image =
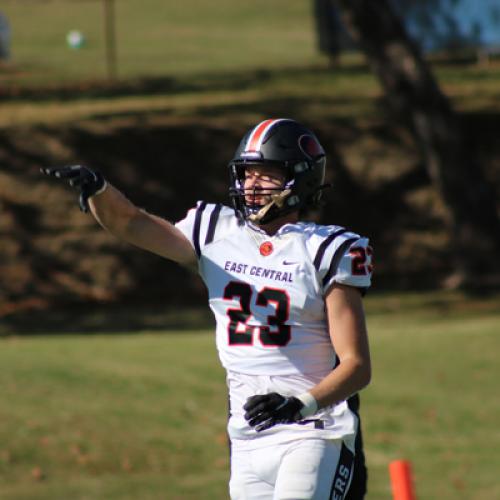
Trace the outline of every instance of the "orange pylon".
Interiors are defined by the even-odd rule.
[[[411,470],[411,466],[409,462],[405,460],[394,460],[389,465],[389,470],[394,500],[416,500],[415,492],[413,486]]]

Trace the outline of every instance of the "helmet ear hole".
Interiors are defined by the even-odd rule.
[[[293,169],[296,174],[301,173],[305,171],[310,169],[310,167],[308,163],[306,162],[299,162],[294,165]]]

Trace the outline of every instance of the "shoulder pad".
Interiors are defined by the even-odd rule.
[[[199,259],[204,247],[212,242],[216,237],[216,233],[220,232],[221,226],[232,223],[236,220],[233,210],[225,206],[220,203],[216,204],[208,203],[204,201],[198,201],[196,207],[189,210],[185,218],[175,224],[191,242],[196,253]]]
[[[340,226],[324,226],[312,225],[310,238],[308,240],[308,246],[312,262],[316,271],[321,288],[326,292],[334,282],[362,288],[370,287],[372,266],[371,262],[372,252],[367,239]]]

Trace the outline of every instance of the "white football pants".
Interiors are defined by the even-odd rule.
[[[232,449],[231,462],[231,477],[229,485],[231,500],[342,500],[347,492],[352,475],[354,454],[340,440],[302,439],[251,450]]]

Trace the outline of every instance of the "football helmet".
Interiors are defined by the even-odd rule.
[[[229,194],[236,214],[240,222],[247,220],[260,225],[266,224],[277,218],[297,210],[316,207],[320,201],[322,190],[326,187],[324,183],[326,158],[324,150],[315,135],[308,129],[292,119],[268,119],[253,127],[242,139],[229,165],[230,179],[230,187]],[[246,201],[244,184],[246,168],[253,165],[270,165],[283,169],[285,176],[284,185],[269,196],[270,201],[265,206],[251,205]]]

